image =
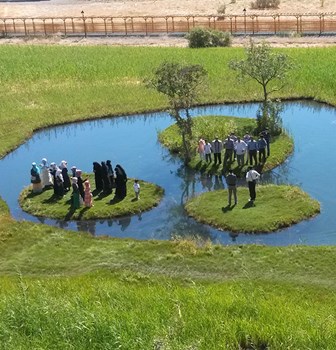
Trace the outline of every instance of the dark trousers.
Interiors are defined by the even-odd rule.
[[[253,165],[253,161],[254,159],[254,163],[257,164],[257,150],[250,150],[249,153],[250,165]]]
[[[224,159],[224,165],[227,164],[228,159],[232,164],[233,158],[233,150],[231,149],[227,149],[225,150]]]
[[[253,202],[256,198],[256,192],[255,190],[256,186],[256,182],[255,180],[253,181],[248,181],[248,185],[249,189],[250,198]]]
[[[263,159],[262,161],[265,162],[266,160],[266,152],[265,148],[261,148],[263,149],[259,149],[259,163],[261,162],[261,158]]]
[[[214,163],[217,164],[217,160],[220,165],[221,163],[221,153],[214,153]]]
[[[210,152],[209,154],[205,154],[206,163],[207,162],[211,162],[212,161],[211,154]]]

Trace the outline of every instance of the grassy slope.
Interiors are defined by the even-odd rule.
[[[335,247],[268,247],[248,246],[218,247],[207,243],[201,248],[191,241],[165,242],[137,242],[132,240],[100,239],[41,225],[13,222],[4,204],[0,200],[0,295],[0,347],[8,349],[55,348],[83,349],[102,348],[141,349],[153,347],[179,349],[193,348],[216,349],[237,348],[249,335],[261,350],[263,343],[271,344],[273,349],[290,348],[332,349],[336,348],[334,314],[336,279],[332,266],[336,251]],[[143,88],[142,81],[163,59],[175,59],[206,65],[211,81],[202,102],[259,100],[262,94],[255,84],[237,85],[233,73],[227,70],[226,61],[244,54],[242,49],[189,50],[166,48],[147,48],[2,46],[0,64],[1,95],[0,116],[0,155],[4,154],[28,137],[34,129],[49,125],[96,116],[163,108],[166,104],[164,98]],[[280,97],[308,97],[336,104],[335,90],[336,72],[334,61],[336,48],[321,49],[294,49],[285,51],[301,64],[293,73],[289,85]],[[19,272],[25,275],[36,275],[22,280],[4,276]],[[94,272],[101,269],[112,271],[112,275]],[[48,277],[56,275],[66,276],[59,279]]]

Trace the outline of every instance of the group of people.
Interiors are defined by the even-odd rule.
[[[228,135],[226,139],[222,141],[217,137],[211,142],[202,138],[199,139],[197,149],[201,159],[211,163],[213,154],[213,160],[215,165],[222,164],[222,150],[224,150],[223,162],[224,166],[236,160],[240,168],[249,162],[251,166],[260,163],[265,163],[266,158],[270,156],[270,132],[266,129],[260,133],[258,140],[256,140],[247,131],[242,138],[237,136],[233,132]]]
[[[40,193],[46,188],[53,187],[55,196],[61,197],[72,188],[72,194],[71,199],[73,208],[77,209],[83,204],[87,207],[93,207],[93,197],[90,182],[88,178],[82,179],[82,171],[75,166],[70,167],[71,175],[69,177],[68,165],[66,161],[62,160],[58,166],[53,162],[49,165],[46,158],[43,158],[39,166],[33,161],[31,171],[31,181],[34,193]],[[125,198],[127,194],[127,176],[125,170],[119,164],[113,169],[110,159],[105,162],[103,160],[101,163],[93,162],[93,169],[95,181],[96,192],[99,193],[103,191],[106,194],[110,194],[115,187],[115,197],[119,199]],[[139,199],[140,187],[138,180],[135,181],[133,185],[136,199]]]
[[[92,207],[93,203],[90,183],[88,179],[82,179],[82,171],[75,166],[71,167],[71,179],[70,179],[67,162],[63,159],[58,166],[55,162],[48,164],[47,159],[43,158],[39,166],[34,162],[32,163],[31,174],[31,181],[34,193],[40,193],[46,188],[53,187],[55,197],[56,196],[61,197],[72,188],[72,206],[75,208],[79,208],[83,202],[86,207]]]
[[[249,201],[253,204],[256,198],[256,184],[261,175],[251,166],[249,166],[246,175],[246,180],[248,185],[250,198]],[[226,181],[228,188],[228,205],[231,206],[232,200],[232,196],[234,200],[234,205],[238,205],[237,190],[237,176],[233,173],[232,169],[229,169],[228,175],[226,177]]]

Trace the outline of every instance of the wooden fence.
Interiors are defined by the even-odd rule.
[[[323,14],[305,14],[247,15],[203,16],[172,16],[158,17],[154,16],[132,17],[88,17],[84,16],[78,17],[32,18],[0,18],[0,36],[4,37],[23,36],[47,36],[51,35],[70,36],[101,36],[126,35],[177,34],[185,34],[195,27],[211,28],[223,31],[227,31],[233,34],[266,35],[293,34],[293,33],[318,35],[325,34],[336,34],[336,13]]]

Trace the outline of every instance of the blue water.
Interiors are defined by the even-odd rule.
[[[284,183],[297,185],[321,202],[321,214],[314,218],[278,232],[258,235],[244,234],[234,235],[227,232],[222,232],[198,223],[186,216],[182,205],[186,199],[198,193],[223,187],[224,179],[220,177],[208,178],[185,168],[179,159],[171,155],[157,143],[157,132],[172,124],[171,118],[165,113],[160,113],[112,118],[51,128],[37,133],[28,141],[0,161],[0,170],[4,177],[0,189],[0,194],[10,207],[11,213],[17,220],[28,220],[45,223],[71,229],[84,230],[96,235],[106,234],[115,237],[132,237],[138,239],[169,239],[173,236],[197,235],[217,243],[227,244],[256,243],[270,245],[306,244],[317,245],[336,244],[335,203],[334,197],[336,192],[335,178],[336,168],[333,157],[336,147],[336,109],[312,102],[289,102],[284,104],[283,119],[285,128],[295,137],[295,153],[281,166],[264,175],[263,182]],[[111,220],[102,220],[95,222],[63,222],[47,219],[40,219],[27,214],[20,209],[17,199],[21,190],[30,183],[29,175],[32,161],[40,162],[45,156],[49,162],[54,161],[58,164],[63,159],[67,160],[70,168],[73,164],[87,172],[92,172],[92,162],[111,159],[114,166],[118,163],[124,167],[129,177],[137,178],[156,183],[165,189],[165,196],[158,207],[139,215]],[[225,105],[197,108],[192,111],[193,115],[228,115],[244,117],[255,117],[259,104],[243,104],[241,105]]]

